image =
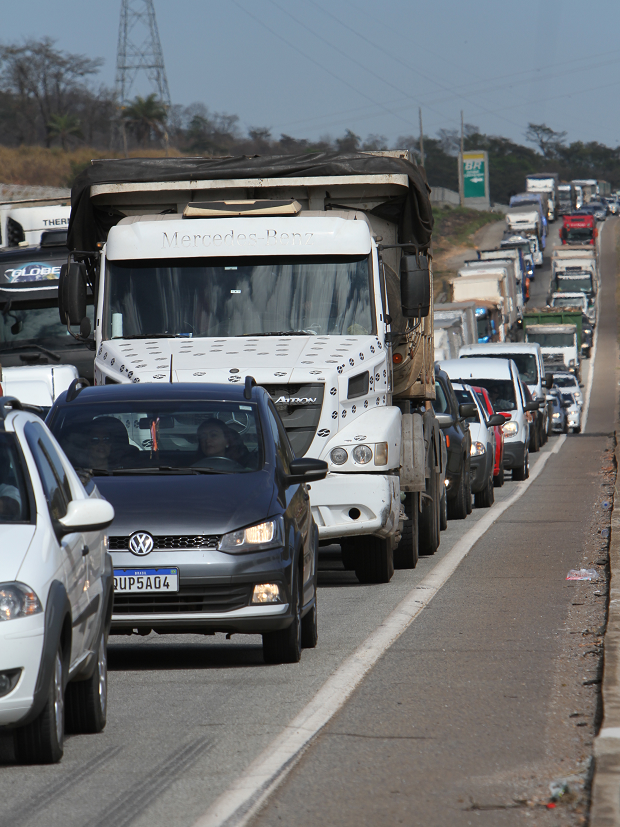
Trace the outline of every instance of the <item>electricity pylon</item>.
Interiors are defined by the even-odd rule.
[[[139,72],[145,72],[152,89],[163,104],[168,108],[171,103],[162,50],[156,19],[153,0],[122,0],[117,51],[116,82],[116,90],[117,98],[121,106],[127,103],[134,82]]]

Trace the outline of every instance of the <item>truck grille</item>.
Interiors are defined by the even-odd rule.
[[[168,549],[175,550],[204,548],[217,549],[219,545],[220,536],[188,535],[166,535],[162,536],[153,536],[154,545],[152,550],[164,550]],[[109,551],[128,550],[130,536],[109,536]]]
[[[252,589],[251,585],[227,585],[189,586],[180,585],[180,591],[172,594],[114,594],[113,615],[145,614],[144,615],[161,613],[174,614],[184,613],[229,612],[249,605]]]
[[[279,413],[296,456],[301,457],[306,453],[315,435],[320,418],[324,394],[324,384],[270,385],[263,385],[270,395]]]

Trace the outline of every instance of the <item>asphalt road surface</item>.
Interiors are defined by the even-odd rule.
[[[553,437],[539,454],[531,456],[532,483],[505,482],[491,510],[476,509],[466,521],[450,521],[436,556],[422,558],[414,571],[398,571],[389,585],[362,586],[342,566],[336,548],[324,551],[321,561],[319,602],[320,636],[317,650],[305,650],[299,665],[265,666],[258,637],[155,636],[110,639],[109,723],[101,735],[67,737],[63,762],[57,766],[19,767],[12,762],[9,746],[0,744],[0,826],[59,825],[63,827],[217,825],[413,824],[417,825],[520,824],[529,812],[513,802],[532,795],[554,778],[582,770],[587,763],[594,721],[578,730],[565,724],[579,695],[571,686],[586,667],[564,658],[568,637],[587,601],[603,600],[588,593],[580,605],[565,578],[568,569],[581,565],[592,534],[592,514],[600,497],[599,466],[614,422],[617,393],[615,287],[616,219],[609,219],[602,234],[602,285],[597,348],[587,426],[582,436]],[[549,269],[547,261],[532,289],[532,305],[540,304],[547,292]],[[540,817],[559,824],[552,811],[540,810]],[[578,690],[595,700],[596,686]],[[581,376],[587,388],[590,364]]]

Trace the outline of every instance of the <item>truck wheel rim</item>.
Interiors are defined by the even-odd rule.
[[[101,711],[104,717],[106,713],[107,699],[107,657],[105,641],[105,637],[102,633],[98,653],[98,684],[99,698]]]
[[[54,714],[57,743],[62,746],[64,733],[64,703],[63,680],[63,668],[61,654],[59,650],[56,655],[54,673],[53,692]]]

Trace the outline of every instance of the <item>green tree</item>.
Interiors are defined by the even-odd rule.
[[[567,135],[566,131],[560,132],[556,132],[545,124],[537,124],[529,123],[525,135],[527,141],[538,146],[542,154],[546,158],[555,158]]]
[[[148,144],[153,138],[166,138],[166,131],[167,111],[165,106],[157,97],[154,92],[145,98],[138,95],[131,103],[122,109],[122,118],[134,134],[139,145]]]
[[[58,138],[64,151],[67,151],[67,142],[69,138],[83,138],[83,134],[80,127],[80,122],[78,118],[71,114],[53,114],[47,124],[48,133],[52,139]]]

